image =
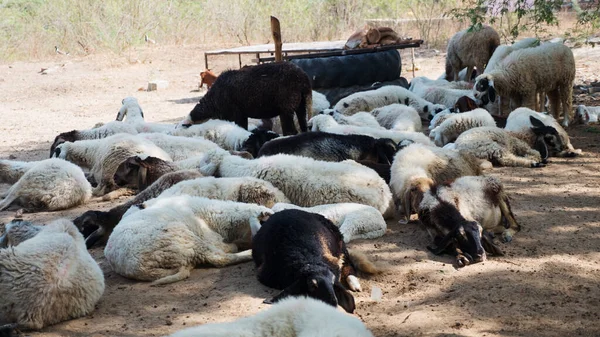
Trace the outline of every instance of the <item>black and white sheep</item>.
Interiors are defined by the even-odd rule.
[[[311,132],[298,135],[280,138],[265,143],[258,153],[258,157],[268,156],[278,154],[287,154],[312,158],[317,160],[338,162],[350,159],[357,161],[371,161],[384,164],[391,164],[394,156],[398,149],[396,143],[389,139],[383,138],[377,139],[369,136],[361,135],[345,135],[322,132]]]
[[[263,206],[182,195],[168,198],[158,198],[147,201],[140,205],[134,206],[127,211],[108,239],[104,252],[107,261],[115,272],[125,277],[145,281],[153,281],[153,285],[173,283],[189,277],[191,271],[196,265],[207,264],[220,267],[252,260],[251,253],[247,251],[238,252],[238,246],[233,242],[240,241],[249,246],[251,238],[251,226],[260,226],[259,222],[274,212]]]
[[[484,109],[479,108],[474,110],[462,113],[454,114],[449,115],[438,127],[436,127],[430,132],[429,137],[433,140],[436,145],[441,147],[456,140],[460,134],[470,129],[483,126],[496,127],[496,122],[489,112]]]
[[[82,236],[71,222],[65,219],[59,219],[42,226],[36,226],[29,222],[16,220],[6,225],[4,234],[0,239],[0,324],[15,323],[22,329],[38,329],[67,320],[84,316],[93,311],[105,288],[103,273],[87,250]]]
[[[306,297],[296,297],[282,300],[269,309],[252,316],[225,323],[212,323],[185,329],[175,333],[169,337],[262,337],[266,336],[291,337],[373,337],[373,335],[360,320],[353,316],[342,313],[321,301]]]
[[[354,296],[343,286],[344,282],[350,287],[357,289],[358,281],[354,275],[356,271],[355,263],[349,254],[339,229],[329,220],[322,215],[294,209],[288,209],[273,214],[260,227],[252,239],[252,256],[258,271],[258,280],[264,285],[283,291],[265,303],[275,303],[287,297],[294,296],[308,296],[322,301],[334,307],[338,304],[348,312],[352,313],[355,308]]]
[[[51,158],[56,146],[67,141],[72,142],[82,140],[99,139],[108,137],[119,133],[123,133],[135,135],[139,132],[131,125],[118,121],[112,121],[101,126],[83,130],[74,130],[62,133],[56,136],[50,150],[50,156]]]
[[[310,81],[307,74],[300,68],[289,62],[269,63],[247,67],[237,70],[229,70],[221,73],[211,88],[188,115],[181,124],[200,123],[208,119],[219,119],[232,121],[244,129],[248,129],[248,118],[268,119],[279,115],[284,135],[296,134],[297,130],[294,126],[293,116],[296,115],[302,132],[307,132],[307,119],[311,117],[312,103],[312,93]]]
[[[503,255],[501,249],[494,244],[491,233],[500,234],[505,242],[511,241],[514,234],[520,230],[520,226],[516,221],[510,205],[509,199],[501,183],[497,178],[480,176],[469,176],[459,178],[450,184],[437,184],[425,193],[419,207],[419,218],[429,233],[436,246],[428,247],[435,255],[448,251],[455,255],[458,267],[477,262],[485,261],[487,252],[494,255]]]
[[[71,163],[61,159],[53,158],[37,162],[21,176],[19,180],[7,191],[6,196],[0,203],[0,210],[3,210],[14,204],[21,206],[26,212],[43,211],[55,211],[70,208],[85,203],[91,198],[92,192],[92,188],[81,168]]]

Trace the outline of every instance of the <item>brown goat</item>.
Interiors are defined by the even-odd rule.
[[[206,71],[200,72],[200,77],[201,79],[199,85],[199,91],[203,86],[205,83],[208,89],[210,89],[214,82],[217,78],[218,76],[211,71],[211,69],[207,69]]]

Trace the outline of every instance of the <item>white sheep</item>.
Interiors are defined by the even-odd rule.
[[[0,297],[2,301],[0,308],[0,325],[8,323],[17,323],[21,329],[38,329],[67,320],[84,316],[93,311],[96,304],[104,292],[104,276],[98,265],[87,251],[83,237],[72,223],[64,218],[50,222],[44,226],[36,226],[26,221],[14,221],[6,225],[5,233],[0,239]]]
[[[409,87],[409,91],[413,92],[421,96],[424,90],[430,87],[442,87],[452,89],[472,89],[473,84],[467,81],[448,81],[442,78],[435,80],[423,76],[412,78]],[[466,68],[461,72],[466,73]]]
[[[55,211],[70,208],[85,203],[90,199],[92,192],[92,188],[80,167],[61,159],[51,158],[36,163],[22,175],[20,179],[9,189],[4,200],[0,201],[0,210],[4,210],[14,203],[19,205],[29,212],[38,211]]]
[[[473,89],[475,97],[481,98],[487,95],[489,101],[494,102],[497,95],[507,98],[516,107],[526,107],[530,109],[538,109],[538,97],[540,93],[546,93],[550,99],[552,114],[555,118],[559,117],[562,108],[563,125],[568,127],[572,102],[572,88],[575,75],[575,61],[572,51],[565,45],[553,43],[549,43],[538,46],[514,51],[507,56],[491,71],[478,76]]]
[[[454,108],[448,108],[439,113],[438,113],[430,120],[430,124],[428,128],[429,130],[430,131],[437,127],[447,119],[458,113],[457,111],[456,113]]]
[[[428,145],[433,145],[429,138],[423,134],[418,132],[401,131],[380,129],[376,129],[368,127],[364,127],[349,125],[339,125],[330,115],[317,115],[310,120],[308,124],[312,131],[319,131],[338,134],[352,134],[367,135],[376,138],[388,138],[393,140],[394,142],[399,143],[405,140],[409,140],[412,142],[420,143]]]
[[[430,113],[436,113],[446,108],[446,107],[438,104],[434,104],[423,99],[417,95],[400,86],[385,86],[378,89],[354,93],[342,99],[335,105],[334,110],[346,115],[351,115],[357,112],[364,111],[372,111],[373,109],[396,103],[400,103],[415,108],[419,113],[422,119],[426,119]]]
[[[137,136],[151,142],[169,154],[170,158],[174,161],[178,161],[186,159],[193,156],[198,156],[203,154],[210,149],[219,148],[219,145],[209,140],[202,138],[195,138],[181,137],[159,133],[142,133]]]
[[[356,239],[373,239],[383,236],[387,228],[387,225],[381,213],[376,209],[370,206],[352,203],[342,203],[322,205],[306,208],[287,203],[277,203],[271,208],[275,213],[287,209],[300,209],[308,212],[321,214],[326,218],[334,223],[340,230],[346,243]]]
[[[99,139],[108,137],[116,134],[123,133],[134,135],[138,133],[135,127],[129,124],[118,121],[112,121],[90,129],[80,130],[74,130],[62,133],[56,136],[50,150],[50,157],[56,147],[56,146],[67,141],[72,142],[82,140]]]
[[[326,109],[330,108],[330,103],[327,99],[325,95],[313,90],[312,93],[312,114],[313,116],[317,114]]]
[[[473,128],[485,126],[495,127],[496,125],[495,121],[487,110],[479,108],[474,110],[462,113],[453,114],[437,127],[432,130],[429,135],[436,145],[441,147],[451,142],[454,142],[461,133]]]
[[[176,124],[170,124],[152,123],[144,121],[144,115],[141,107],[138,101],[135,97],[127,97],[122,100],[122,106],[119,111],[116,118],[117,121],[123,121],[125,118],[125,123],[134,126],[138,133],[161,133],[170,131],[176,128]]]
[[[374,128],[379,129],[384,129],[377,121],[374,116],[367,112],[359,112],[349,116],[344,115],[338,112],[333,109],[326,109],[321,112],[321,114],[328,115],[332,116],[337,123],[341,125],[349,125],[362,126]]]
[[[17,182],[25,173],[28,170],[38,162],[30,162],[7,160],[0,160],[0,183],[4,183],[13,184]]]
[[[114,177],[119,167],[124,161],[133,156],[139,155],[152,156],[168,161],[172,161],[171,156],[167,153],[150,141],[140,137],[139,135],[118,134],[107,138],[92,140],[85,140],[74,142],[66,142],[58,145],[55,150],[53,157],[64,159],[83,167],[90,168],[90,172],[94,179],[99,184],[93,191],[93,195],[98,196],[103,195],[115,189],[116,185]]]
[[[232,122],[221,120],[212,120],[212,119],[200,124],[194,124],[186,128],[180,127],[167,133],[174,136],[191,137],[202,137],[210,141],[215,143],[222,148],[228,150],[234,150],[238,151],[242,149],[244,143],[252,134],[251,132],[244,129]]]
[[[125,277],[145,281],[153,281],[153,285],[172,283],[188,278],[193,267],[202,264],[208,264],[219,267],[252,260],[251,251],[247,250],[239,253],[235,241],[251,241],[251,226],[260,226],[259,220],[264,220],[274,212],[263,206],[182,195],[173,197],[152,199],[132,208],[140,208],[134,212],[128,210],[110,235],[104,251],[107,260],[115,272]]]
[[[535,118],[543,123],[545,131],[543,135],[543,139],[551,156],[566,157],[572,157],[581,154],[581,149],[575,149],[571,143],[568,134],[552,116],[534,111],[527,108],[518,108],[509,115],[506,122],[505,130],[509,131],[514,136],[524,141],[532,148],[536,148],[536,141],[540,136],[534,132],[536,126],[532,124],[531,117]],[[537,127],[543,127],[541,124]]]
[[[430,87],[425,90],[421,96],[424,99],[428,101],[436,104],[440,104],[449,107],[454,107],[457,102],[461,97],[465,96],[473,100],[473,101],[477,101],[471,89],[456,89],[440,87]]]
[[[578,105],[575,116],[574,120],[575,124],[594,124],[598,123],[598,117],[600,114],[600,107],[595,107],[582,105]]]
[[[162,192],[159,197],[165,198],[182,195],[186,195],[202,197],[221,200],[228,200],[246,203],[253,203],[271,208],[278,203],[285,203],[289,202],[288,198],[278,189],[269,182],[260,179],[249,177],[233,177],[225,178],[204,177],[180,182]]]
[[[373,337],[373,335],[360,320],[353,316],[341,312],[321,301],[307,297],[289,297],[278,302],[269,309],[262,311],[255,315],[226,323],[213,323],[185,329],[174,333],[169,337],[261,337],[266,336],[289,337]]]
[[[483,72],[495,49],[500,45],[500,38],[497,32],[491,26],[483,26],[479,29],[470,31],[468,28],[455,34],[448,43],[446,61],[446,75],[456,82],[458,78],[459,71],[466,67],[468,68],[466,76],[467,81],[471,81],[471,75],[474,67],[476,67],[478,72]]]
[[[204,164],[200,168],[200,172],[204,175],[227,177],[254,177],[268,181],[284,193],[287,198],[294,204],[304,207],[344,202],[358,203],[375,207],[383,214],[391,207],[391,194],[385,181],[373,170],[358,164],[327,162],[319,161],[308,158],[282,154],[262,157],[251,160],[231,155],[223,150],[216,149],[207,152]]]
[[[413,108],[402,104],[395,103],[390,105],[378,108],[371,111],[371,114],[381,126],[387,129],[395,131],[420,132],[422,128],[422,124],[421,119],[417,111]]]
[[[485,168],[489,168],[489,163],[480,160],[469,154],[421,144],[411,144],[401,150],[396,154],[391,169],[390,187],[393,194],[394,202],[399,209],[400,215],[404,217],[400,222],[406,222],[410,219],[410,215],[418,210],[418,206],[425,192],[435,183],[440,183],[453,180],[461,176],[480,175]]]
[[[545,165],[539,152],[533,149],[525,142],[513,136],[505,130],[497,127],[478,127],[467,131],[463,133],[456,139],[455,143],[450,143],[444,147],[451,148],[474,155],[475,157],[491,161],[493,165],[524,167],[544,167]]]

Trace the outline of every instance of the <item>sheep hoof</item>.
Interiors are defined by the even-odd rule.
[[[465,267],[465,266],[470,264],[470,263],[469,259],[465,256],[461,254],[460,254],[456,256],[456,263],[459,268]]]
[[[347,282],[350,289],[351,290],[357,292],[361,292],[362,290],[360,283],[357,277],[353,275],[349,275],[346,279]]]
[[[533,168],[541,168],[546,166],[546,164],[542,162],[538,162],[536,163],[532,163],[531,166]]]

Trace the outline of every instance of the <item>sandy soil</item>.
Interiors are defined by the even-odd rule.
[[[600,193],[599,126],[576,126],[569,129],[573,144],[584,151],[584,155],[574,159],[552,159],[550,165],[541,169],[501,168],[489,173],[502,179],[513,200],[513,209],[523,229],[510,244],[501,244],[507,255],[458,270],[453,268],[451,256],[435,256],[427,251],[428,235],[417,223],[402,225],[390,220],[387,234],[379,239],[352,242],[349,246],[393,266],[387,274],[362,279],[364,292],[355,294],[357,305],[356,315],[378,336],[600,336],[600,215],[598,208]],[[125,57],[101,56],[82,58],[57,57],[45,62],[3,64],[0,70],[0,157],[21,160],[38,160],[47,158],[51,142],[58,133],[113,120],[123,98],[132,94],[138,98],[149,121],[175,121],[188,113],[203,92],[196,91],[199,71],[203,69],[202,47],[158,47],[134,50]],[[256,280],[253,264],[249,263],[221,269],[201,268],[194,270],[188,280],[165,287],[151,287],[146,283],[128,280],[111,271],[103,256],[102,248],[94,248],[92,253],[106,274],[106,292],[90,316],[62,323],[27,336],[160,336],[188,327],[204,323],[228,321],[255,313],[268,307],[261,302],[277,292],[262,285]],[[577,83],[600,78],[600,49],[575,49],[578,67]],[[43,222],[62,216],[72,218],[89,209],[108,209],[124,200],[107,203],[95,203],[63,212],[26,214],[24,218]],[[430,52],[418,52],[417,64],[421,67],[417,75],[437,76],[443,69],[443,55]],[[170,81],[167,89],[154,92],[137,91],[155,77]],[[218,72],[237,65],[236,57],[224,57],[210,62]],[[372,301],[369,293],[374,286],[383,289],[383,300]],[[0,212],[0,223],[11,221],[15,212]],[[59,66],[58,70],[48,75],[39,75],[40,68]],[[404,53],[404,69],[408,69],[409,57]],[[0,185],[0,192],[5,191],[9,185]],[[408,71],[403,71],[403,76],[412,77]],[[578,97],[589,103],[590,97]]]

